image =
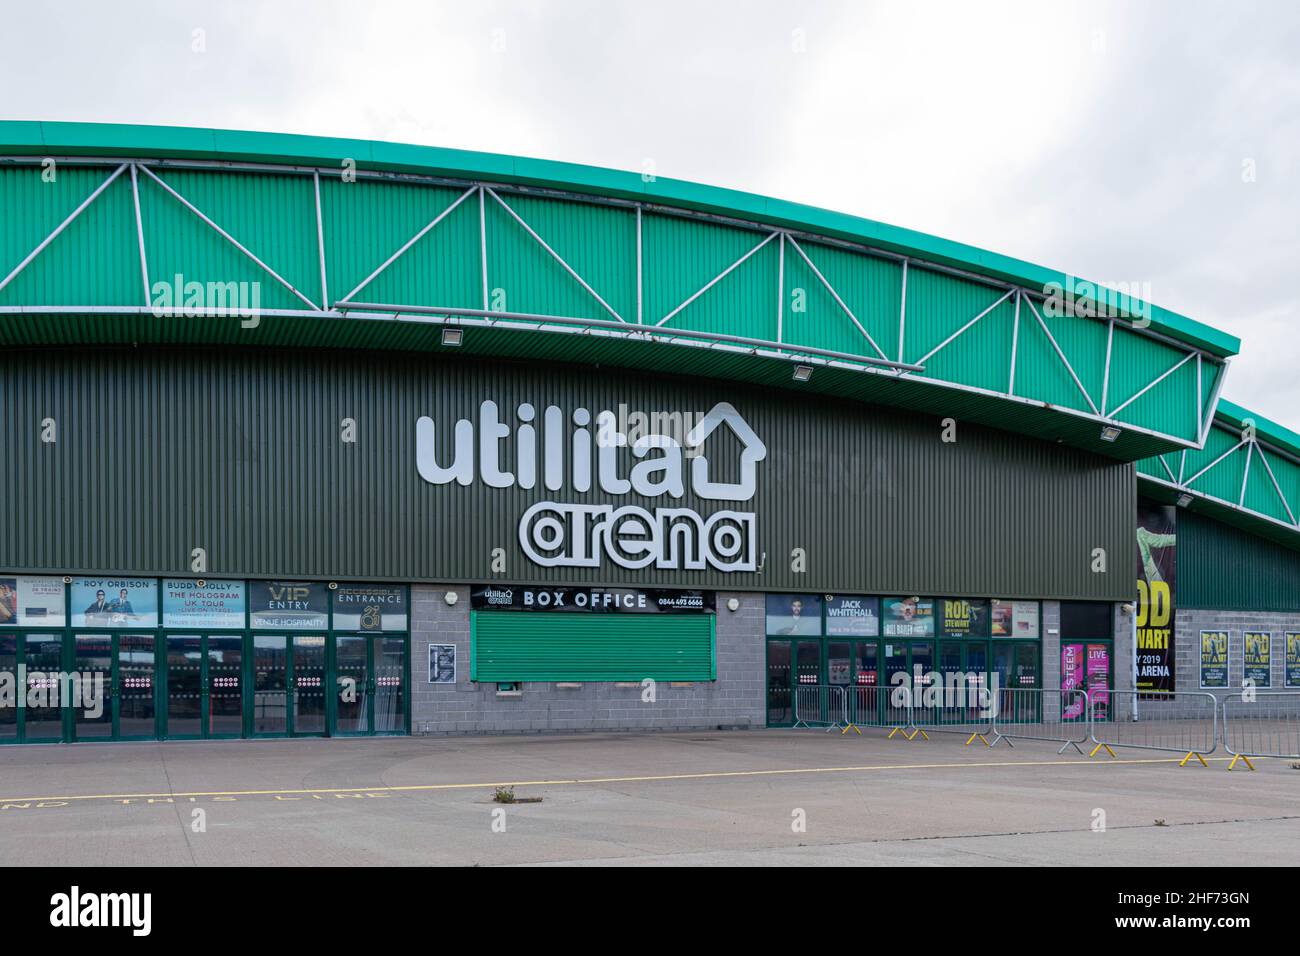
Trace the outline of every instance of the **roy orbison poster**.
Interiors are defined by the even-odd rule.
[[[1174,597],[1176,582],[1176,511],[1174,507],[1140,501],[1137,514],[1137,615],[1136,624],[1137,658],[1136,690],[1140,693],[1173,692],[1176,688],[1174,640],[1175,630]]]

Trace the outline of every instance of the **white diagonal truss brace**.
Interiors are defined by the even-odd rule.
[[[1276,476],[1269,460],[1269,454],[1277,454],[1258,441],[1252,430],[1247,430],[1241,440],[1187,477],[1182,477],[1183,465],[1179,469],[1180,474],[1176,475],[1162,454],[1156,458],[1168,476],[1168,480],[1144,474],[1142,478],[1160,483],[1180,492],[1224,504],[1294,530],[1300,529],[1300,521],[1297,521],[1296,511]],[[1285,522],[1245,504],[1251,470],[1257,462],[1262,465],[1270,484],[1289,520]],[[1241,480],[1235,499],[1227,499],[1216,496],[1197,486],[1197,482],[1224,463],[1232,460],[1240,455],[1244,456]]]
[[[143,174],[303,303],[308,309],[263,310],[266,315],[361,316],[374,313],[413,314],[391,303],[359,303],[360,294],[469,198],[478,199],[480,263],[483,298],[481,310],[454,309],[422,304],[420,320],[491,324],[521,331],[536,329],[598,335],[621,335],[818,363],[894,376],[921,371],[928,360],[957,341],[1002,304],[1015,297],[1009,373],[1005,389],[984,389],[963,383],[928,379],[929,384],[1037,405],[1044,402],[1015,392],[1025,306],[1045,335],[1053,351],[1086,402],[1086,410],[1059,410],[1148,435],[1162,434],[1116,417],[1195,359],[1198,440],[1187,444],[1204,446],[1224,377],[1222,366],[1194,348],[1115,407],[1110,407],[1112,345],[1116,320],[1108,320],[1105,369],[1099,406],[1087,389],[1033,300],[1044,298],[1039,292],[988,279],[980,279],[1001,292],[999,297],[914,363],[904,362],[910,265],[976,278],[961,270],[851,243],[837,244],[896,262],[902,272],[898,293],[898,357],[888,356],[880,342],[814,260],[808,242],[837,242],[776,226],[725,220],[728,224],[754,230],[756,243],[666,314],[657,318],[644,312],[643,212],[717,221],[720,217],[688,210],[667,210],[645,201],[575,199],[616,204],[636,214],[636,313],[625,318],[511,205],[504,193],[529,192],[512,186],[407,175],[401,178],[462,187],[464,191],[369,273],[364,280],[340,299],[330,300],[320,180],[338,175],[338,170],[309,167],[281,168],[242,162],[179,162],[141,156],[123,161],[66,159],[68,163],[107,169],[106,177],[80,204],[0,280],[0,291],[8,286],[118,179],[129,171],[144,303],[142,307],[2,305],[0,314],[64,312],[82,314],[129,312],[149,309],[150,280],[138,177]],[[269,171],[309,177],[314,205],[319,283],[311,297],[288,281],[155,172],[174,167],[256,173]],[[614,329],[601,320],[572,316],[523,315],[490,310],[485,203],[488,196],[612,318]],[[779,241],[775,340],[765,340],[677,327],[661,329],[774,240]],[[808,268],[861,337],[865,348],[843,352],[805,346],[789,340],[786,318],[789,278],[786,245]],[[1206,395],[1204,362],[1211,361],[1219,371]],[[1260,459],[1280,497],[1282,490],[1261,450],[1250,455]],[[358,176],[383,180],[384,174],[361,171]],[[1173,471],[1163,458],[1160,463],[1167,474]],[[1283,499],[1288,515],[1295,509]]]
[[[138,167],[169,194],[240,252],[306,304],[315,312],[325,311],[323,306],[318,306],[309,298],[253,253],[177,191],[146,166]]]

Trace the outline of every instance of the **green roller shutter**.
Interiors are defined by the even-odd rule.
[[[471,622],[471,679],[482,681],[580,681],[715,680],[714,614],[655,614],[531,613],[500,611],[474,611]]]

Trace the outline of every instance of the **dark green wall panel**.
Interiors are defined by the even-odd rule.
[[[1255,611],[1300,611],[1300,553],[1257,536],[1181,508],[1178,522],[1177,607]]]
[[[508,581],[1115,600],[1131,598],[1135,495],[1133,468],[1076,449],[959,422],[956,443],[943,443],[939,418],[743,386],[555,365],[482,361],[468,356],[237,350],[10,351],[0,361],[0,482],[7,505],[0,531],[0,570],[189,574],[191,548],[206,548],[209,575],[453,581]],[[523,402],[564,408],[706,411],[719,402],[732,402],[767,445],[754,499],[739,504],[695,499],[689,485],[682,500],[544,490],[540,476],[535,489],[428,484],[416,472],[415,423],[430,415],[443,433],[490,397],[508,412]],[[756,514],[757,571],[542,567],[530,563],[519,548],[518,523],[528,506],[549,499],[572,503],[694,508],[705,516],[727,507]],[[735,460],[724,440],[708,454],[719,470]],[[57,443],[40,442],[40,422],[48,416],[57,423]],[[357,443],[340,442],[340,421],[356,420]],[[1091,571],[1094,548],[1107,550],[1109,572]],[[797,547],[807,552],[807,572],[792,571],[790,554]],[[504,550],[505,571],[492,573],[495,548]]]

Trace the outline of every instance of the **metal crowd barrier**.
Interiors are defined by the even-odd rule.
[[[1073,746],[1078,753],[1083,754],[1082,745],[1088,741],[1091,731],[1090,722],[1092,713],[1087,692],[1081,689],[1014,688],[1001,690],[997,693],[992,715],[992,746],[1003,740],[1014,748],[1013,740],[1036,740],[1061,744],[1058,754]]]
[[[890,728],[889,738],[899,733],[911,740],[919,731],[911,726],[911,694],[907,689],[876,685],[856,684],[843,687],[846,706],[842,735],[853,729],[859,735],[861,727]]]
[[[1300,692],[1263,692],[1257,691],[1249,694],[1238,692],[1222,699],[1222,738],[1226,752],[1233,757],[1227,768],[1231,771],[1240,759],[1249,769],[1254,770],[1250,757],[1270,757],[1300,760]]]
[[[911,727],[928,740],[928,732],[959,734],[966,737],[965,745],[969,745],[978,739],[990,747],[989,737],[993,731],[993,714],[996,708],[995,696],[983,681],[968,680],[966,674],[954,673],[946,676],[942,684],[937,682],[915,689],[911,710]]]
[[[1184,754],[1179,766],[1184,766],[1194,757],[1204,766],[1209,766],[1203,758],[1216,750],[1219,736],[1217,701],[1213,694],[1200,692],[1159,693],[1109,690],[1104,701],[1096,699],[1090,701],[1089,714],[1090,739],[1094,746],[1089,755],[1094,756],[1103,749],[1113,757],[1115,747],[1163,751]]]
[[[797,684],[793,687],[794,719],[793,728],[806,727],[823,727],[828,731],[844,727],[845,723],[845,709],[844,688],[835,685],[819,684]]]

